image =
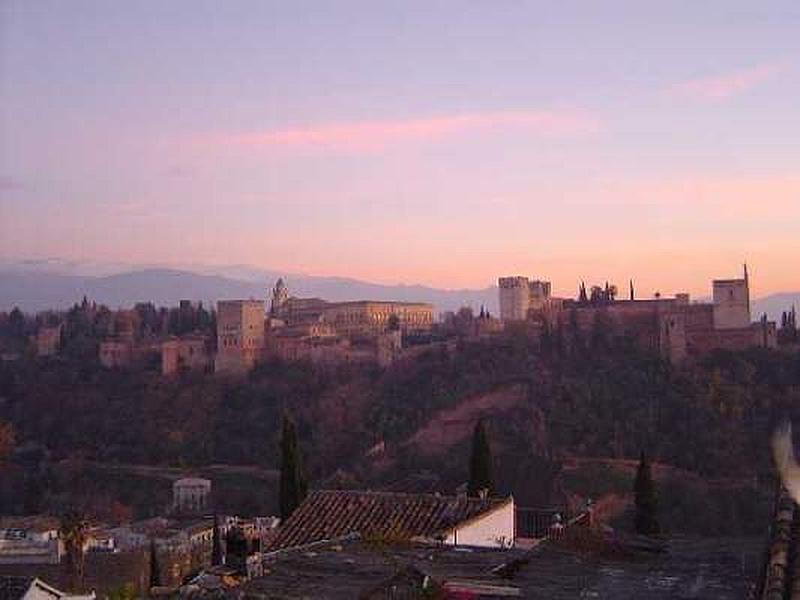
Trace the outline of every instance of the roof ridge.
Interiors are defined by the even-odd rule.
[[[499,503],[507,501],[511,496],[510,494],[506,496],[496,496],[484,498],[479,498],[459,495],[424,492],[417,493],[413,492],[401,492],[382,490],[358,490],[350,489],[346,490],[328,489],[314,489],[309,494],[366,495],[370,495],[392,497],[400,497],[417,498],[421,497],[442,500],[455,500],[473,503]]]

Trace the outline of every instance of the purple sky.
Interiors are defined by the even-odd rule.
[[[500,275],[517,273],[552,279],[556,292],[573,293],[576,280],[626,282],[632,276],[642,291],[708,293],[708,279],[737,275],[743,260],[750,262],[757,295],[800,286],[800,2],[641,2],[262,2],[52,2],[4,0],[0,6],[0,259],[53,257],[149,263],[239,263],[388,282],[426,283],[443,287],[484,286]]]

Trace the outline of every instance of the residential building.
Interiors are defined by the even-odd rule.
[[[321,490],[312,492],[279,529],[278,534],[268,550],[276,550],[305,545],[351,534],[356,534],[392,541],[428,540],[449,545],[498,548],[506,548],[515,545],[515,512],[513,498],[469,498],[465,496],[452,497],[429,494],[408,494],[384,492],[341,490]]]

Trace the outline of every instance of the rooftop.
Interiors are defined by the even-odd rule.
[[[280,549],[339,537],[352,533],[395,539],[434,538],[456,525],[505,505],[512,499],[481,499],[423,494],[341,490],[313,491],[279,530],[270,549]]]
[[[418,571],[431,577],[445,589],[481,598],[520,597],[544,600],[573,600],[577,598],[598,598],[663,600],[681,598],[702,598],[706,600],[745,598],[750,588],[763,544],[758,538],[670,539],[668,552],[660,554],[643,554],[627,559],[601,558],[548,543],[540,545],[531,551],[466,548],[415,543],[386,544],[351,538],[279,553],[265,563],[265,575],[249,582],[239,589],[244,598],[264,598],[337,600],[358,598],[401,573]]]

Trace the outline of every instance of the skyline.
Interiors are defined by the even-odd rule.
[[[135,4],[11,2],[0,10],[0,259],[58,258],[158,264],[238,264],[387,283],[477,288],[495,283],[499,275],[518,274],[552,280],[556,293],[574,293],[575,282],[636,281],[641,293],[686,291],[707,296],[711,279],[737,276],[748,261],[756,294],[799,290],[800,224],[800,77],[800,8],[793,2],[711,2],[701,6],[648,6],[623,1],[595,7],[580,2],[477,5],[339,2],[289,6],[260,2],[234,2],[217,11],[212,3]]]

